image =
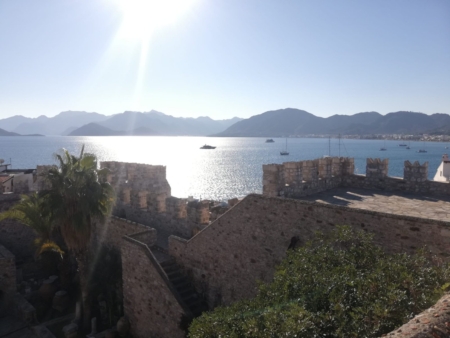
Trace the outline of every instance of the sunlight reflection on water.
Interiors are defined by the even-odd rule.
[[[197,137],[0,137],[0,158],[12,159],[13,168],[33,168],[38,164],[46,164],[53,163],[52,154],[63,147],[74,153],[78,153],[84,143],[87,151],[95,153],[101,162],[109,160],[163,165],[167,166],[167,178],[172,188],[172,195],[179,197],[193,196],[197,198],[221,200],[244,196],[250,193],[262,193],[262,165],[267,164],[318,158],[328,154],[328,139],[288,139],[289,156],[280,156],[279,152],[285,148],[285,139],[275,139],[275,143],[266,143],[264,138],[219,138]],[[390,157],[389,176],[403,176],[403,160],[429,162],[429,177],[432,178],[440,162],[442,154],[447,151],[444,143],[425,143],[411,142],[411,151],[399,146],[397,141],[386,141],[387,152],[380,152],[379,148],[383,145],[382,141],[366,140],[343,140],[340,149],[341,156],[355,157],[357,173],[365,173],[365,161],[367,157]],[[339,151],[338,140],[331,140],[331,155],[337,156]],[[199,149],[204,143],[218,147],[213,150],[203,150]],[[428,153],[416,153],[417,149],[426,147]]]

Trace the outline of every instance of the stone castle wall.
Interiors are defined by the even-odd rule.
[[[140,234],[145,234],[145,240],[141,239],[141,241],[150,246],[156,243],[156,238],[157,234],[156,230],[140,224],[124,219],[112,216],[102,223],[98,221],[92,229],[92,239],[95,248],[101,245],[105,245],[114,247],[119,250],[122,244],[122,240],[125,235]]]
[[[281,196],[297,198],[321,192],[330,189],[338,187],[342,184],[342,178],[346,176],[354,173],[354,159],[342,157],[328,157],[326,158],[296,162],[288,162],[281,164],[275,164],[263,165],[263,195],[272,197]]]
[[[7,219],[0,222],[0,244],[10,251],[15,255],[17,260],[27,260],[33,257],[36,251],[36,248],[34,242],[37,236],[36,232],[29,227],[15,220]],[[20,200],[20,195],[16,194],[0,194],[0,213],[9,209]]]
[[[185,332],[180,328],[183,318],[187,316],[187,312],[180,304],[173,294],[157,265],[153,256],[148,247],[131,236],[127,236],[123,241],[121,252],[122,260],[124,311],[131,324],[131,334],[135,337],[185,337]]]
[[[229,304],[235,301],[255,296],[257,281],[271,282],[276,265],[284,258],[293,237],[298,237],[301,244],[312,238],[315,232],[319,230],[326,232],[338,225],[348,225],[355,229],[362,229],[374,233],[376,243],[389,252],[402,252],[411,253],[425,245],[434,253],[442,257],[447,257],[450,249],[450,223],[433,220],[408,217],[311,202],[281,198],[270,198],[259,195],[249,195],[234,207],[190,240],[184,240],[171,235],[169,239],[169,252],[185,270],[200,292],[205,294],[211,308],[221,304]]]
[[[36,173],[34,179],[34,189],[35,191],[39,191],[48,190],[50,187],[50,183],[46,180],[44,176],[51,168],[56,167],[52,165],[37,165],[36,169]]]
[[[114,214],[120,217],[149,226],[158,230],[188,238],[209,224],[209,201],[189,202],[185,199],[171,196],[171,189],[166,177],[166,167],[132,163],[116,162],[102,162],[100,167],[109,169],[108,181],[112,184],[116,191],[117,199]]]
[[[404,167],[404,178],[392,177],[388,176],[389,164],[389,159],[368,158],[366,164],[366,175],[354,175],[354,159],[334,157],[314,160],[276,164],[263,165],[263,195],[272,197],[281,196],[292,198],[299,198],[339,187],[347,187],[405,192],[417,194],[450,195],[450,184],[445,182],[428,181],[428,162],[421,164],[417,161],[413,163],[405,160]]]

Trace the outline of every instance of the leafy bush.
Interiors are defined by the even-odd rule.
[[[327,236],[321,233],[317,234],[316,238],[302,247],[288,252],[287,256],[277,269],[272,284],[260,284],[257,297],[251,300],[238,302],[228,307],[218,308],[194,320],[190,328],[190,337],[201,338],[210,337],[376,337],[389,332],[400,326],[418,313],[432,305],[443,293],[441,286],[448,280],[450,270],[447,264],[440,264],[430,254],[423,250],[412,256],[404,254],[389,255],[373,243],[372,235],[362,232],[354,232],[348,227],[340,227]]]

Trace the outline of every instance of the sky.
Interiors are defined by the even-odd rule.
[[[53,116],[62,111],[73,110],[96,112],[107,115],[116,114],[126,110],[143,111],[157,110],[170,115],[184,117],[209,116],[214,119],[227,119],[235,116],[246,118],[266,111],[290,107],[301,109],[322,117],[338,114],[349,115],[366,111],[376,111],[382,114],[403,110],[427,113],[450,113],[450,0],[223,0],[42,0],[0,0],[0,119],[15,115],[34,117],[41,115]]]

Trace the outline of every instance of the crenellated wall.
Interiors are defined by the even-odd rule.
[[[413,164],[409,161],[405,161],[404,164],[404,180],[412,182],[417,182],[419,183],[424,182],[428,180],[428,162],[426,162],[422,165],[417,161],[416,160]]]
[[[404,178],[392,177],[388,176],[389,164],[389,159],[368,158],[366,164],[366,175],[354,175],[354,159],[348,158],[325,158],[315,160],[295,162],[288,162],[281,164],[275,164],[263,165],[263,195],[272,197],[279,196],[294,198],[299,198],[339,187],[348,187],[368,189],[377,189],[394,192],[404,192],[417,194],[450,195],[450,184],[446,182],[428,181],[428,162],[421,164],[417,162],[404,161]]]
[[[296,198],[309,195],[338,187],[342,184],[342,178],[354,173],[354,159],[342,157],[327,157],[325,158],[296,162],[288,162],[281,164],[275,164],[263,165],[263,195],[272,197],[281,196]]]
[[[209,201],[189,202],[185,199],[171,196],[171,189],[166,177],[166,167],[143,164],[118,162],[101,162],[101,168],[108,168],[110,172],[107,179],[116,190],[117,199],[114,214],[120,217],[152,227],[160,231],[178,235],[189,239],[195,233],[204,228],[210,222]]]
[[[374,158],[376,159],[371,158],[367,158],[366,161],[366,177],[369,179],[377,179],[384,178],[388,176],[389,163],[389,159],[384,159]]]

